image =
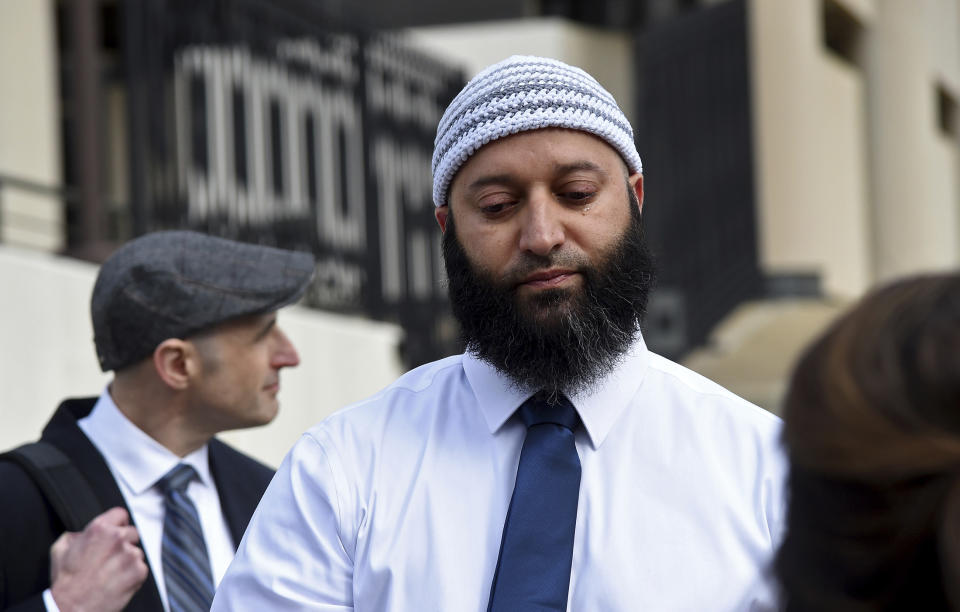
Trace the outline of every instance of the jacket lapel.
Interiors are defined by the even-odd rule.
[[[231,465],[230,448],[218,440],[212,439],[209,444],[208,451],[211,473],[216,483],[222,511],[233,541],[234,551],[237,548],[251,516],[259,500],[259,494],[251,502],[249,490],[251,480],[238,471],[236,465]]]

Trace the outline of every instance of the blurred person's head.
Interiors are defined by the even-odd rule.
[[[176,452],[194,450],[220,431],[266,424],[277,415],[281,369],[299,364],[298,352],[277,324],[277,310],[301,298],[313,273],[313,256],[308,254],[236,242],[185,230],[150,233],[124,244],[101,266],[92,296],[91,309],[97,353],[102,370],[115,372],[110,392],[120,409],[145,431]]]
[[[572,394],[592,385],[617,362],[636,339],[654,272],[642,232],[643,175],[630,124],[612,96],[588,73],[553,59],[515,55],[484,70],[471,80],[450,104],[439,124],[433,159],[433,194],[438,222],[443,232],[443,249],[451,302],[467,349],[493,365],[523,390]]]
[[[960,609],[960,274],[946,274],[905,279],[872,292],[811,345],[796,366],[786,399],[784,440],[791,462],[787,535],[775,561],[788,611]]]

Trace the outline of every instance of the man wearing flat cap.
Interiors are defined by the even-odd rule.
[[[630,124],[610,94],[586,72],[553,59],[516,56],[489,67],[472,79],[448,107],[438,126],[433,159],[433,190],[453,311],[460,324],[467,352],[416,368],[378,394],[338,412],[308,431],[288,454],[268,488],[216,596],[213,609],[545,612],[760,610],[778,606],[768,568],[781,533],[785,465],[778,445],[779,419],[646,348],[639,329],[653,275],[641,228],[644,179]]]
[[[90,303],[96,350],[102,370],[114,372],[113,380],[98,398],[64,400],[42,433],[41,441],[59,449],[102,511],[81,532],[68,532],[54,502],[19,463],[1,461],[0,472],[4,501],[0,506],[0,610],[109,610],[172,611],[208,610],[216,585],[229,563],[273,471],[214,438],[219,431],[268,424],[277,414],[281,369],[298,365],[298,352],[277,325],[277,310],[303,296],[315,266],[310,254],[239,243],[182,230],[147,234],[122,246],[100,268]]]

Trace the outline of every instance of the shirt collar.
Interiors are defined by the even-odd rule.
[[[123,414],[113,401],[108,388],[103,391],[90,414],[79,422],[83,430],[104,456],[115,473],[135,495],[139,495],[148,490],[173,467],[182,462],[191,465],[197,471],[201,484],[212,486],[213,482],[209,466],[207,445],[181,458],[140,429]]]
[[[593,389],[568,397],[576,408],[594,449],[600,446],[642,384],[648,363],[648,350],[642,337],[638,333],[638,338],[617,364]],[[491,433],[496,433],[508,420],[529,395],[515,388],[511,381],[492,366],[471,353],[466,353],[463,359],[464,371]]]

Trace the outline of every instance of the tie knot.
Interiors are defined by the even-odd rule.
[[[197,473],[193,467],[184,463],[179,463],[162,477],[158,482],[158,486],[165,495],[173,491],[183,492],[191,481],[198,476]]]
[[[520,417],[528,428],[545,423],[550,423],[562,426],[574,431],[579,420],[576,410],[570,401],[562,395],[553,403],[548,402],[538,393],[526,400],[519,409]]]

